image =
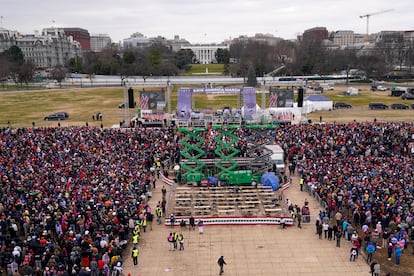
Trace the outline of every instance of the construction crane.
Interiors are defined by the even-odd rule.
[[[361,20],[362,18],[366,18],[366,40],[368,39],[369,31],[369,20],[371,16],[380,14],[393,11],[395,9],[386,9],[388,10],[384,10],[368,14],[362,15],[360,16]]]

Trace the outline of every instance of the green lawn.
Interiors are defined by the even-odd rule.
[[[191,68],[189,72],[186,74],[190,75],[199,74],[199,75],[208,74],[222,74],[224,70],[224,65],[222,64],[191,64]]]

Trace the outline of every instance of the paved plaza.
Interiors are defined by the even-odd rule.
[[[306,198],[308,198],[311,212],[311,223],[303,225],[302,229],[295,226],[283,229],[278,226],[204,226],[204,234],[199,234],[197,228],[193,231],[186,230],[182,231],[185,241],[185,251],[170,251],[167,237],[170,232],[182,232],[179,226],[172,228],[154,223],[152,231],[147,229],[147,233],[142,233],[139,246],[139,266],[133,266],[129,248],[125,253],[124,275],[138,276],[167,275],[175,276],[192,275],[219,275],[218,258],[222,255],[227,263],[224,267],[224,275],[315,275],[370,275],[368,266],[362,256],[355,262],[349,262],[350,243],[341,238],[341,248],[336,247],[336,241],[319,240],[315,232],[315,214],[319,214],[319,207],[316,201],[304,192],[300,192],[297,178],[293,178],[293,185],[284,194],[285,198],[289,198],[293,204],[297,204],[301,207]],[[162,184],[158,183],[149,204],[154,211],[157,202],[161,199],[161,190]]]

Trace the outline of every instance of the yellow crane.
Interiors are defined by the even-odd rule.
[[[371,16],[380,14],[393,11],[395,9],[386,9],[388,10],[384,10],[368,14],[362,15],[360,16],[361,20],[362,18],[366,18],[366,40],[368,39],[369,31],[369,20]]]

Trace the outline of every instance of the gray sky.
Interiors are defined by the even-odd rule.
[[[365,34],[366,30],[366,18],[359,18],[363,15],[393,9],[390,11],[370,16],[369,33],[385,30],[414,30],[414,6],[412,0],[350,0],[346,1],[338,0],[292,0],[288,1],[272,0],[153,0],[146,1],[140,0],[71,0],[67,1],[59,0],[0,0],[0,14],[2,18],[1,27],[19,31],[25,34],[33,33],[47,27],[80,27],[88,30],[90,34],[106,33],[116,42],[128,37],[135,32],[139,32],[148,37],[161,35],[171,40],[176,34],[192,43],[202,43],[221,42],[225,39],[246,35],[251,36],[257,33],[267,33],[286,39],[292,39],[307,29],[319,26],[326,27],[328,31],[349,30]]]

